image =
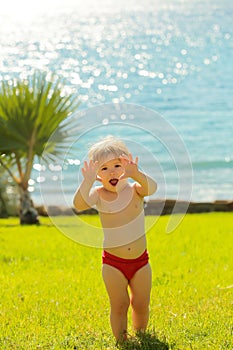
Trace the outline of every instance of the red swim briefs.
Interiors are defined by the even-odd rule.
[[[125,259],[111,254],[104,250],[102,254],[102,263],[105,264],[109,265],[116,268],[122,272],[128,281],[130,281],[136,272],[141,268],[147,264],[149,260],[148,252],[146,249],[145,251],[142,255],[135,259]]]

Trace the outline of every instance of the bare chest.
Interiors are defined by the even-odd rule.
[[[124,225],[133,220],[143,211],[143,199],[138,195],[133,187],[129,187],[117,195],[114,200],[109,201],[105,198],[100,196],[99,201],[97,207],[103,227],[115,227],[119,225]]]

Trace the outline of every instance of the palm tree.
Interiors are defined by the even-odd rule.
[[[79,104],[77,95],[73,93],[68,96],[64,94],[63,81],[54,75],[49,78],[46,73],[35,72],[32,76],[27,79],[10,81],[2,81],[0,84],[0,166],[4,168],[12,178],[17,185],[19,191],[20,205],[20,224],[30,224],[39,223],[37,212],[30,197],[28,190],[28,184],[31,174],[35,156],[47,158],[47,161],[61,155],[63,147],[69,136],[69,125],[68,116],[78,108]],[[48,140],[56,129],[56,139],[53,138],[48,146]]]

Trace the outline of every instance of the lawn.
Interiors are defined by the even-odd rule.
[[[116,349],[109,323],[109,307],[108,300],[101,277],[101,249],[88,247],[74,242],[59,231],[51,222],[49,218],[41,218],[42,225],[21,227],[18,224],[18,219],[1,219],[0,222],[0,349],[7,350],[66,349],[109,350]],[[172,234],[164,233],[169,216],[162,216],[148,233],[148,246],[153,274],[153,282],[150,321],[147,334],[143,338],[138,337],[134,345],[130,342],[125,345],[125,349],[224,349],[233,349],[233,213],[187,214],[182,222]],[[73,218],[65,217],[60,219],[68,226],[74,225]],[[85,221],[91,223],[99,220],[96,216],[86,216]],[[83,222],[80,232],[88,234],[88,226]],[[145,217],[149,226],[155,221],[153,217]],[[131,324],[129,320],[129,332],[132,333]]]

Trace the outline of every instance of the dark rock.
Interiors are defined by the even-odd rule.
[[[151,200],[145,203],[145,215],[165,215],[183,213],[189,213],[224,212],[233,212],[233,201],[220,200],[213,202],[196,202],[178,201],[171,199],[163,200],[159,199],[157,200]],[[58,215],[70,216],[75,214],[78,215],[83,215],[87,214],[90,215],[94,215],[98,213],[96,209],[92,208],[79,212],[74,208],[55,206],[49,206],[47,209],[43,206],[38,206],[36,208],[40,216],[60,216]]]
[[[145,215],[165,215],[173,213],[173,214],[178,213],[194,213],[215,212],[233,212],[233,201],[227,201],[203,202],[192,202],[178,201],[169,199],[167,200],[151,200],[145,204]]]

